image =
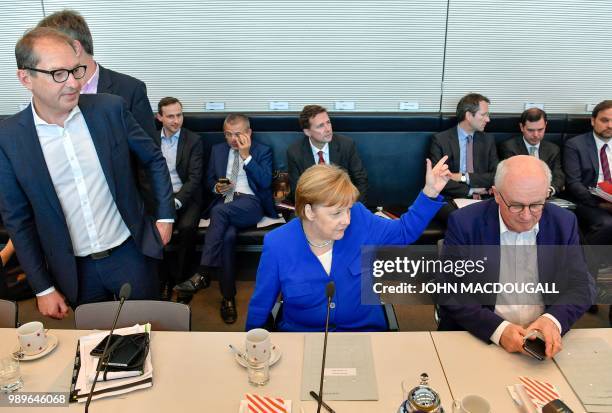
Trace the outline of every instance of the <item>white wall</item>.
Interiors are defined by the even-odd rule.
[[[16,2],[2,1],[0,8],[0,114],[12,114],[29,101],[29,94],[18,82],[15,75],[14,46],[20,35],[44,15],[66,8],[77,10],[87,19],[93,35],[96,59],[107,67],[130,74],[146,82],[153,107],[162,96],[173,95],[184,101],[186,111],[204,111],[206,102],[224,102],[226,111],[268,111],[270,101],[288,101],[290,111],[299,111],[305,103],[320,103],[333,110],[335,101],[354,101],[356,111],[399,111],[399,102],[417,102],[419,112],[453,111],[459,97],[470,91],[482,92],[492,100],[491,110],[495,112],[521,112],[525,102],[542,103],[550,113],[582,113],[586,105],[610,97],[612,81],[608,68],[612,66],[612,45],[606,32],[609,28],[612,2],[600,0],[542,2],[533,0],[514,1],[468,0],[294,1],[267,0],[185,1],[20,0]]]

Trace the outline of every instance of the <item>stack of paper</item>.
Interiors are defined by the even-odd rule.
[[[77,358],[75,362],[75,371],[73,379],[73,387],[71,390],[71,399],[81,402],[86,401],[92,386],[99,358],[91,357],[90,353],[103,338],[110,333],[107,331],[104,332],[97,332],[80,338],[77,353]],[[147,388],[152,386],[152,381],[153,369],[151,359],[151,351],[149,351],[144,364],[144,369],[142,373],[135,376],[133,372],[119,372],[113,376],[109,374],[106,382],[99,379],[94,391],[93,400],[101,398],[131,392],[138,389]],[[122,335],[142,333],[145,332],[150,333],[150,324],[144,325],[137,325],[125,328],[115,329],[113,335]]]
[[[601,412],[612,413],[612,347],[601,338],[596,337],[590,338],[575,338],[569,333],[564,339],[563,350],[555,356],[555,361],[588,412]]]
[[[608,193],[602,189],[598,187],[594,188],[589,188],[590,193],[601,198],[608,202],[612,202],[612,195]]]

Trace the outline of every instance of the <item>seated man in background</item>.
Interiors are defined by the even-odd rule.
[[[207,164],[210,150],[204,151],[204,144],[200,136],[182,127],[183,121],[182,103],[174,97],[165,97],[159,101],[157,119],[162,125],[161,133],[156,136],[155,141],[160,147],[167,164],[172,184],[174,200],[177,216],[175,225],[178,233],[172,240],[178,250],[171,252],[166,252],[160,276],[162,283],[162,294],[167,290],[168,296],[172,287],[186,278],[189,251],[193,250],[201,211],[202,194],[201,181],[204,168]]]
[[[202,252],[199,271],[186,281],[174,287],[179,294],[193,294],[202,288],[206,288],[210,283],[210,272],[220,269],[219,276],[220,287],[223,298],[220,311],[223,321],[228,324],[234,323],[237,318],[235,299],[236,292],[235,283],[235,261],[234,252],[237,229],[254,226],[266,215],[274,218],[278,217],[272,197],[272,152],[270,147],[251,141],[252,133],[249,120],[246,116],[238,114],[230,114],[226,118],[223,126],[226,142],[213,145],[207,173],[208,190],[216,194],[210,208],[210,224],[206,233],[205,244]]]
[[[530,155],[542,160],[547,164],[552,172],[552,181],[549,191],[549,197],[553,196],[563,190],[565,181],[565,176],[563,172],[561,162],[560,149],[556,144],[544,140],[547,123],[547,117],[546,112],[538,108],[531,108],[524,111],[521,115],[519,126],[522,134],[503,142],[499,148],[499,154],[501,159],[506,159],[516,155]]]
[[[612,181],[610,166],[612,159],[612,148],[610,148],[612,136],[612,100],[604,100],[594,107],[591,117],[591,123],[593,130],[566,140],[564,147],[563,166],[566,178],[567,190],[573,201],[577,204],[575,212],[583,230],[585,244],[592,245],[612,245],[612,204],[590,193],[589,188],[596,187],[598,183]],[[612,264],[608,257],[597,256],[590,267],[596,279],[598,268]],[[609,311],[609,319],[612,326],[612,305]],[[594,313],[598,307],[593,307]]]
[[[334,164],[346,170],[360,194],[359,201],[365,204],[368,186],[367,173],[363,166],[355,145],[352,139],[340,135],[334,134],[329,116],[326,109],[318,105],[305,105],[299,116],[299,121],[305,137],[291,144],[287,151],[287,161],[291,194],[290,198],[293,199],[298,179],[305,170],[315,164]]]
[[[492,185],[496,166],[498,162],[497,149],[493,135],[484,133],[485,126],[490,121],[489,114],[489,99],[479,94],[472,93],[465,96],[458,102],[456,112],[457,126],[438,133],[433,136],[430,147],[429,158],[435,165],[444,155],[448,156],[447,163],[452,174],[451,179],[441,194],[447,199],[471,197],[478,198],[482,195],[487,194]],[[450,203],[440,210],[437,217],[445,223],[448,218],[448,214],[456,208]]]
[[[593,284],[579,245],[578,226],[574,214],[559,207],[545,202],[551,181],[551,171],[543,161],[530,156],[518,155],[499,163],[495,177],[494,198],[457,210],[450,215],[444,244],[447,253],[455,246],[476,245],[488,246],[500,244],[499,262],[493,262],[496,257],[490,257],[489,263],[499,274],[498,283],[532,283],[544,282],[560,274],[567,274],[567,281],[571,288],[561,292],[561,296],[554,296],[555,302],[560,304],[544,305],[544,295],[530,298],[530,304],[513,305],[505,293],[496,294],[495,305],[463,304],[440,306],[440,330],[467,330],[484,341],[495,343],[509,352],[523,352],[523,339],[529,331],[540,330],[546,343],[546,356],[551,357],[561,350],[561,338],[590,306],[593,298]],[[553,246],[574,246],[563,250],[576,255],[565,259],[545,253],[549,249],[539,248],[544,245]],[[525,256],[510,258],[505,252],[521,251]],[[568,293],[572,294],[571,299],[566,298]],[[503,249],[507,246],[516,247]]]

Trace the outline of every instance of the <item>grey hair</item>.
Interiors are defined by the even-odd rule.
[[[498,163],[494,179],[494,184],[497,189],[501,188],[503,181],[508,170],[506,163],[507,159]],[[542,160],[538,159],[540,165],[546,177],[548,185],[550,186],[552,181],[552,173],[548,165]]]

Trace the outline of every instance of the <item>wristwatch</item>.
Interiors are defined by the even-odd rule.
[[[461,182],[463,183],[467,183],[467,178],[466,174],[462,173],[461,176]]]

